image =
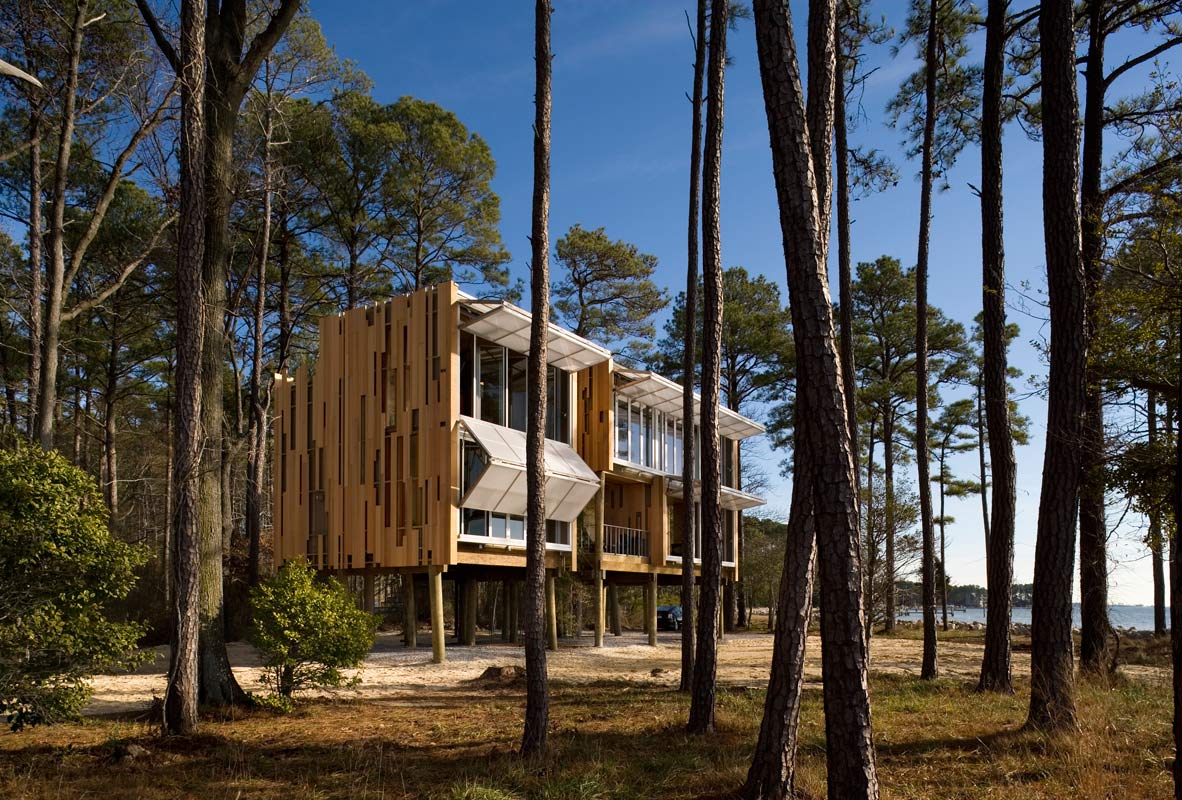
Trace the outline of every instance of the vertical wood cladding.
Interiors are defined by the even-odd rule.
[[[275,380],[274,458],[275,544],[277,560],[306,556],[320,569],[352,569],[456,563],[457,466],[453,461],[457,396],[459,308],[457,288],[449,283],[321,320],[319,361]]]

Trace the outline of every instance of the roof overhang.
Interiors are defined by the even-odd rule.
[[[615,372],[624,379],[616,387],[617,394],[641,402],[648,407],[679,419],[683,418],[684,405],[682,385],[653,372],[618,368]],[[761,424],[726,408],[718,407],[718,425],[720,435],[733,440],[740,440],[766,433],[766,428]],[[701,417],[701,397],[694,393],[694,416]]]
[[[463,329],[495,343],[521,353],[529,353],[532,314],[508,302],[491,303],[483,302],[471,302],[470,307],[481,314],[463,325]],[[601,363],[611,357],[610,351],[586,339],[556,325],[550,323],[547,344],[547,362],[561,369],[576,371]]]
[[[734,511],[741,511],[766,505],[766,500],[759,496],[730,487],[721,486],[719,502],[722,508]],[[675,498],[684,499],[683,483],[678,479],[669,479],[667,487],[668,496]],[[700,482],[695,482],[694,491],[694,498],[700,500],[701,494]]]
[[[526,436],[524,432],[461,415],[458,422],[484,451],[486,466],[460,502],[461,506],[506,514],[525,515],[527,506],[526,469]],[[598,477],[568,444],[546,439],[544,460],[546,480],[545,497],[546,518],[571,523],[594,497],[600,486]]]

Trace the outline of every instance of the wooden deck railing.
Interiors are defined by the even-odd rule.
[[[629,556],[648,557],[649,550],[648,531],[620,526],[604,525],[604,553]]]

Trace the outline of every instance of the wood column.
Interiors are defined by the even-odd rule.
[[[367,572],[363,578],[363,606],[365,611],[369,613],[373,613],[375,608],[375,577],[371,572]]]
[[[594,626],[594,647],[603,647],[604,642],[605,620],[604,572],[600,569],[595,569],[593,574],[594,610],[595,615]]]
[[[556,592],[555,579],[553,575],[546,575],[546,612],[547,646],[549,650],[557,650],[558,644],[556,604]]]
[[[429,566],[428,571],[429,595],[431,622],[432,644],[432,662],[438,664],[445,662],[445,640],[442,566]]]
[[[414,574],[403,575],[404,609],[405,609],[403,638],[406,646],[412,649],[417,647],[417,615],[415,589],[415,578]]]
[[[510,641],[514,644],[522,644],[520,624],[521,586],[519,581],[512,582],[511,598]]]
[[[503,641],[507,642],[511,640],[512,598],[512,582],[503,579],[501,588],[502,596],[501,621],[501,637]]]
[[[476,623],[479,583],[474,580],[468,580],[464,582],[463,601],[463,629],[462,644],[473,647],[476,643]]]
[[[654,572],[650,577],[649,583],[646,586],[646,626],[648,634],[648,642],[650,646],[657,646],[657,598],[658,576]]]

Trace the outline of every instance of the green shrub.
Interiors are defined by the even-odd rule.
[[[290,698],[295,691],[312,687],[338,687],[346,684],[341,669],[358,667],[373,645],[379,617],[356,608],[353,598],[336,579],[318,580],[313,569],[304,561],[289,562],[274,576],[254,589],[251,596],[254,623],[250,640],[260,652],[263,665],[268,668],[265,683],[280,696]]]
[[[136,641],[143,631],[142,625],[108,619],[109,605],[125,597],[135,581],[134,571],[145,559],[145,550],[113,539],[108,528],[108,513],[94,480],[54,452],[27,445],[21,451],[0,451],[0,712],[14,731],[30,725],[76,718],[91,694],[86,678],[98,672],[130,668],[145,659],[136,649]]]

